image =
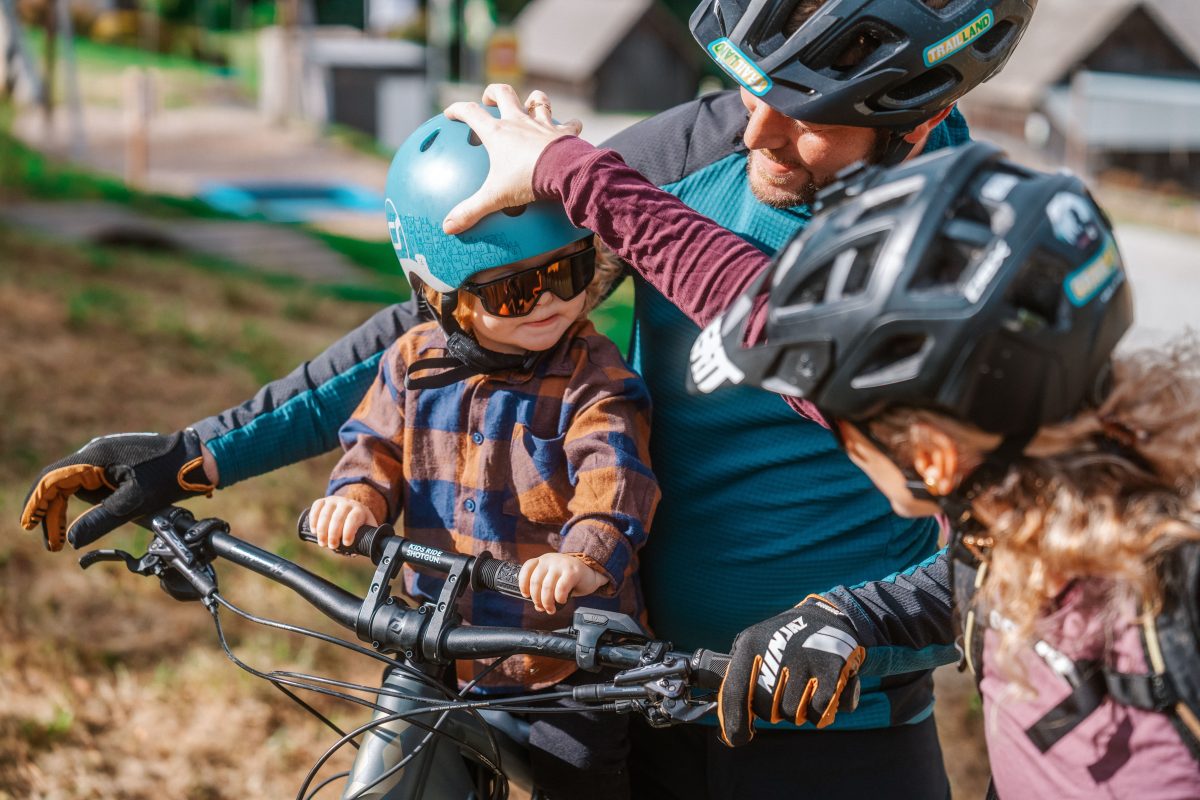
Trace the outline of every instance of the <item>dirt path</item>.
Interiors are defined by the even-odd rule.
[[[353,184],[382,193],[388,164],[387,159],[361,152],[318,135],[311,127],[299,124],[277,129],[268,124],[253,107],[228,103],[161,110],[153,120],[149,132],[149,168],[140,188],[156,193],[192,197],[210,184],[259,182]],[[121,109],[89,105],[84,113],[88,145],[82,161],[88,168],[123,178],[126,162],[126,123]],[[12,132],[27,143],[51,155],[65,159],[71,154],[66,114],[59,114],[48,132],[39,114],[28,111],[17,116]],[[314,221],[322,228],[345,235],[377,240],[387,238],[376,213],[332,212]]]

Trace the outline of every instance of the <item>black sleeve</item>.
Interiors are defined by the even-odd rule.
[[[289,375],[265,385],[252,399],[192,425],[216,460],[222,487],[334,449],[338,444],[337,430],[351,415],[375,377],[380,357],[386,348],[410,328],[424,320],[414,299],[382,310],[314,358],[299,365]]]
[[[659,187],[667,186],[734,152],[744,148],[742,137],[746,126],[747,114],[736,91],[725,91],[711,94],[675,107],[636,124],[612,136],[602,146],[616,150],[626,162]]]
[[[935,646],[953,645],[954,640],[950,560],[947,549],[943,549],[935,555],[909,569],[883,580],[869,582],[852,587],[838,587],[824,594],[852,619],[864,645],[868,647],[898,647],[916,651]]]

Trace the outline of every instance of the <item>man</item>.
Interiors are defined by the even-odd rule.
[[[650,179],[767,252],[773,252],[810,219],[808,203],[840,170],[860,160],[888,162],[967,140],[966,124],[952,109],[955,100],[1004,65],[1037,0],[843,0],[706,0],[692,16],[692,30],[702,47],[744,87],[685,104],[625,131],[609,143]],[[933,522],[903,522],[840,451],[824,427],[801,421],[778,397],[733,389],[722,399],[688,397],[683,389],[688,350],[699,331],[663,298],[639,281],[632,358],[651,386],[655,407],[651,454],[664,497],[643,558],[646,599],[656,633],[685,648],[727,649],[736,633],[817,591],[896,573],[934,553],[938,540]],[[418,318],[414,306],[387,308],[321,355],[243,404],[170,437],[104,437],[47,469],[29,497],[22,523],[43,523],[49,545],[61,547],[64,536],[80,547],[127,518],[188,495],[210,490],[333,448],[337,431],[370,383],[384,346]],[[949,794],[932,714],[931,668],[954,657],[945,649],[893,653],[889,678],[864,682],[860,710],[839,716],[830,730],[762,728],[750,745],[732,750],[720,745],[714,726],[642,732],[633,761],[635,796],[756,797],[779,791],[816,797],[887,792],[889,797],[938,798]],[[89,502],[105,501],[64,531],[66,497],[76,489]]]

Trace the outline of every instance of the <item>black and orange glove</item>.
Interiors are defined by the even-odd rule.
[[[722,739],[730,746],[744,745],[752,739],[755,716],[775,723],[784,720],[798,724],[810,722],[820,729],[832,723],[844,694],[850,711],[857,705],[858,689],[857,673],[866,655],[849,618],[827,600],[817,595],[811,595],[798,606],[748,628],[737,636],[732,647],[730,664],[720,689],[718,710]]]
[[[47,549],[57,552],[67,540],[76,548],[86,546],[120,525],[186,498],[199,495],[211,495],[215,487],[205,474],[199,436],[191,428],[167,436],[147,433],[115,434],[94,439],[73,454],[46,467],[31,488],[24,505],[20,524],[28,531],[41,524]],[[73,494],[94,505],[67,526],[66,516],[68,501]]]

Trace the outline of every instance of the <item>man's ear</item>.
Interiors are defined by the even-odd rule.
[[[931,132],[947,118],[956,106],[953,105],[939,112],[935,116],[919,125],[902,138],[906,141],[914,145],[923,144]]]
[[[960,455],[955,441],[942,430],[926,422],[915,421],[910,424],[909,437],[913,453],[913,466],[931,493],[937,496],[946,496],[957,486],[959,479],[958,470],[960,462]]]

